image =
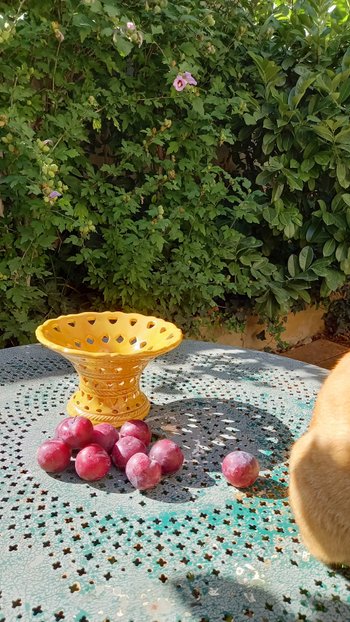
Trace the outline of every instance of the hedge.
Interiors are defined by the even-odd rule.
[[[33,329],[45,318],[75,310],[117,308],[157,314],[173,320],[189,332],[206,319],[236,325],[251,311],[273,323],[289,310],[324,301],[345,283],[350,273],[350,23],[346,1],[298,1],[130,0],[123,2],[112,0],[22,0],[16,7],[13,1],[0,2],[0,141],[0,346],[33,341]]]

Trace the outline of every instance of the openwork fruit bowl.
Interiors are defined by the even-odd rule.
[[[79,376],[79,389],[72,396],[67,405],[67,411],[72,416],[82,415],[89,418],[93,423],[107,422],[119,428],[127,419],[144,419],[150,410],[149,400],[141,390],[139,384],[142,372],[150,360],[173,349],[181,343],[183,337],[181,330],[171,323],[158,318],[134,313],[112,312],[87,312],[57,317],[47,321],[37,328],[36,335],[39,342],[67,358],[74,366]]]

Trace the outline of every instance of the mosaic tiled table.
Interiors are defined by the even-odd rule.
[[[182,471],[145,494],[134,490],[116,469],[104,480],[91,484],[80,481],[72,470],[53,478],[39,469],[34,458],[38,444],[50,435],[64,413],[65,403],[77,384],[76,374],[66,361],[37,345],[1,351],[0,413],[2,431],[0,449],[2,481],[1,523],[3,536],[1,553],[2,597],[1,621],[76,622],[245,622],[250,619],[256,622],[346,622],[350,620],[350,593],[347,578],[313,560],[302,545],[287,502],[288,450],[293,440],[306,429],[313,402],[325,372],[293,360],[257,352],[187,341],[174,351],[148,366],[142,384],[153,404],[149,420],[155,434],[172,438],[182,445],[187,459]],[[224,454],[238,446],[259,456],[263,473],[253,488],[241,492],[226,483],[219,469]]]

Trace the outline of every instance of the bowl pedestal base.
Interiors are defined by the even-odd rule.
[[[81,363],[69,357],[79,375],[79,388],[71,397],[67,405],[67,411],[70,416],[83,416],[91,420],[94,425],[104,422],[109,423],[117,428],[130,419],[144,419],[150,411],[150,402],[139,386],[142,371],[149,361],[144,359],[140,361],[133,359],[132,364],[125,365],[126,361],[116,363],[110,360],[104,360],[104,367],[99,368],[95,365],[83,365],[83,370]]]

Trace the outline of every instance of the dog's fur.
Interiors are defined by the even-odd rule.
[[[350,353],[347,353],[340,361],[327,378],[322,387],[317,398],[310,426],[307,432],[293,445],[290,460],[290,485],[289,492],[291,506],[304,543],[312,555],[327,564],[343,564],[350,565]]]

